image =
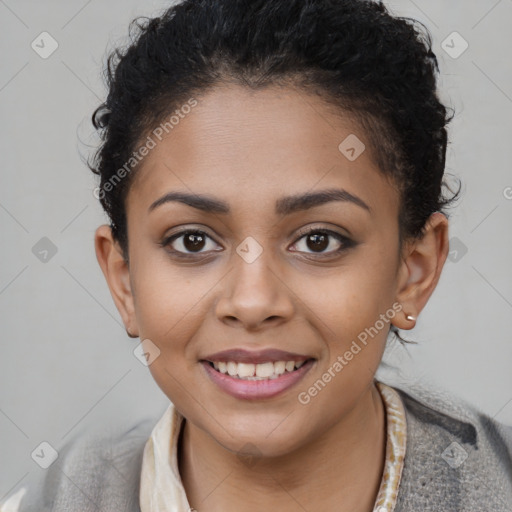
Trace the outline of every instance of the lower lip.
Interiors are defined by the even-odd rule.
[[[270,398],[284,392],[300,381],[313,365],[314,360],[310,359],[298,369],[292,372],[286,372],[278,377],[273,379],[261,380],[245,380],[232,377],[228,374],[224,374],[215,370],[208,362],[204,361],[201,362],[206,372],[213,382],[219,386],[224,391],[230,395],[240,399],[247,399],[245,400]]]

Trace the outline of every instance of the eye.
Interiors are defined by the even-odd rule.
[[[345,236],[340,233],[326,229],[310,228],[300,234],[302,235],[293,246],[299,246],[299,249],[294,249],[294,251],[301,252],[305,252],[309,254],[327,255],[338,254],[356,245],[354,241]],[[307,252],[308,248],[313,252]]]
[[[203,231],[195,229],[188,229],[172,235],[164,240],[161,245],[167,248],[171,252],[179,256],[187,257],[190,255],[199,254],[217,249],[213,248],[217,245],[209,235]],[[213,242],[209,244],[208,241]]]
[[[327,229],[313,228],[309,228],[300,232],[301,236],[292,247],[298,246],[298,249],[292,249],[293,252],[304,252],[308,254],[316,254],[321,257],[340,253],[356,245],[354,241],[345,236],[340,233]],[[165,238],[160,244],[162,247],[166,248],[169,252],[178,257],[188,258],[196,255],[205,254],[209,252],[223,250],[214,248],[220,246],[205,232],[198,229],[187,229]]]

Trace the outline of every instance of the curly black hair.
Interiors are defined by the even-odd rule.
[[[421,236],[428,218],[433,212],[442,211],[455,197],[448,198],[442,193],[447,143],[446,126],[451,119],[448,108],[440,102],[436,89],[436,75],[439,70],[429,30],[417,20],[392,15],[382,2],[366,0],[185,0],[172,6],[155,18],[140,17],[132,21],[130,28],[131,41],[127,47],[116,49],[109,55],[106,68],[106,79],[109,91],[106,101],[96,109],[92,117],[93,124],[100,133],[102,142],[88,167],[101,178],[98,197],[110,219],[114,238],[118,241],[128,262],[128,247],[125,201],[139,158],[137,149],[154,129],[174,111],[178,120],[193,98],[220,84],[236,84],[255,89],[273,85],[289,85],[319,96],[342,112],[350,112],[359,123],[368,139],[372,154],[379,168],[400,192],[400,239]]]

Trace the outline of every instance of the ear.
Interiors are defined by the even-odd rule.
[[[123,256],[121,248],[118,243],[113,237],[111,228],[107,225],[103,225],[98,227],[95,233],[95,247],[97,259],[104,275],[116,306],[121,316],[127,332],[130,337],[134,338],[139,336],[138,327],[136,322],[134,300],[130,278],[129,267]]]
[[[435,211],[429,218],[426,224],[424,234],[421,238],[405,244],[398,273],[398,282],[396,299],[403,307],[402,314],[395,317],[391,323],[400,329],[410,329],[414,327],[417,317],[428,301],[438,282],[449,251],[448,230],[448,221],[444,214]],[[414,319],[406,319],[409,314]]]

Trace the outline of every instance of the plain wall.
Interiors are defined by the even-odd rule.
[[[0,499],[24,483],[29,474],[41,471],[29,454],[44,440],[58,449],[77,429],[124,423],[141,416],[163,412],[168,400],[133,353],[139,341],[128,338],[98,265],[93,248],[94,230],[107,220],[92,192],[97,182],[82,161],[79,153],[87,155],[87,144],[96,144],[89,116],[106,94],[101,75],[107,48],[126,39],[128,22],[138,14],[154,14],[169,2],[125,0],[63,1],[8,0],[0,3],[0,37],[2,64],[0,71],[1,175],[0,202],[1,255],[0,276],[0,309],[3,341],[0,363]],[[395,379],[406,382],[419,380],[439,386],[471,402],[502,422],[512,423],[512,347],[510,330],[512,313],[512,143],[512,68],[510,64],[512,1],[478,0],[402,0],[387,3],[394,13],[413,17],[425,23],[432,33],[441,71],[441,98],[457,112],[450,126],[447,171],[463,180],[463,194],[451,218],[452,253],[437,289],[420,317],[416,329],[405,333],[420,343],[404,348],[392,343],[385,358],[398,368]],[[42,31],[48,31],[60,46],[48,59],[42,59],[30,46]],[[440,45],[455,30],[470,44],[459,58],[452,58]],[[49,250],[47,262],[42,262],[33,252]],[[456,51],[462,40],[447,41]]]

